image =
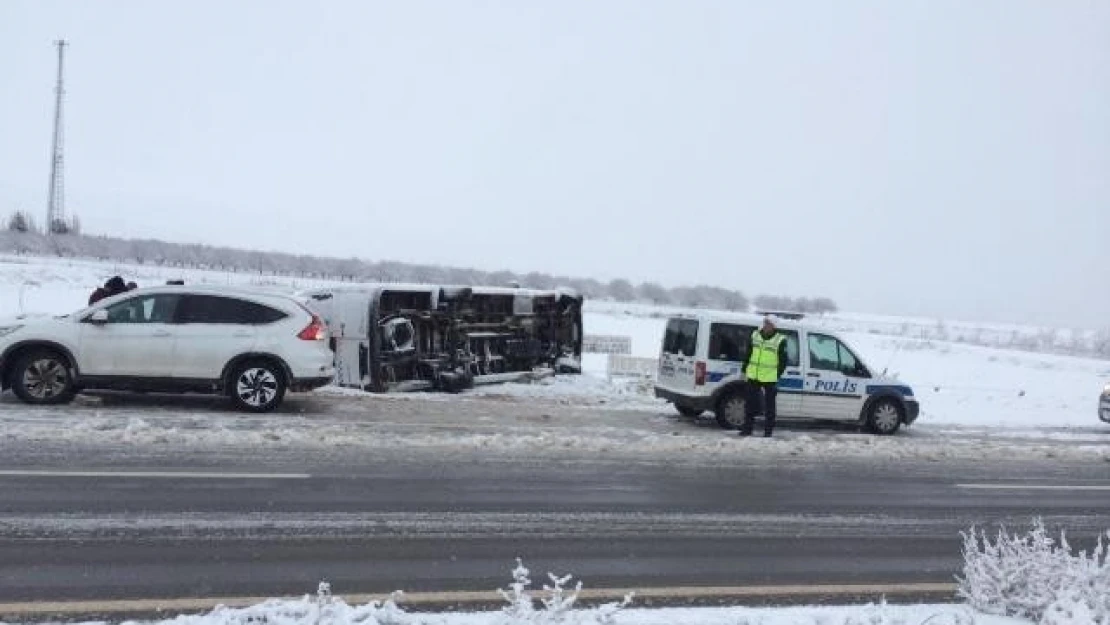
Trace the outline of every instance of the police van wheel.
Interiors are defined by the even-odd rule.
[[[867,425],[871,432],[881,435],[892,435],[899,430],[902,420],[902,407],[892,399],[879,399],[872,405],[868,414]]]
[[[696,418],[703,414],[704,410],[698,409],[682,404],[676,403],[675,408],[680,415],[690,418]]]
[[[715,412],[716,420],[719,426],[725,429],[739,429],[743,424],[746,408],[746,399],[743,393],[737,391],[733,391],[722,397],[718,403]]]

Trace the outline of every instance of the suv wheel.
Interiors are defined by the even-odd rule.
[[[716,420],[719,426],[726,429],[739,429],[742,427],[746,411],[746,396],[739,390],[734,390],[729,392],[721,398],[716,407],[715,414]]]
[[[282,403],[286,389],[286,383],[283,371],[274,362],[266,360],[252,360],[236,366],[229,377],[228,393],[238,409],[249,412],[261,413],[273,411]]]
[[[872,432],[881,435],[891,435],[897,432],[901,425],[902,419],[902,407],[892,399],[881,399],[873,402],[867,417],[867,425]]]
[[[692,418],[698,418],[704,411],[684,404],[674,403],[675,407],[679,414],[685,417]]]
[[[10,384],[15,395],[25,403],[40,405],[56,405],[70,402],[76,394],[76,390],[69,361],[54,350],[32,350],[17,360],[11,372]]]

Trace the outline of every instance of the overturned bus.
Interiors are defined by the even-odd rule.
[[[316,289],[303,292],[329,326],[336,356],[337,385],[376,392],[416,390],[438,390],[456,392],[477,384],[508,381],[539,375],[580,372],[582,337],[582,296],[568,290],[537,290],[514,288],[379,284]]]

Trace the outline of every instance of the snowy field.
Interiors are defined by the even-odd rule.
[[[936,434],[969,428],[987,437],[998,431],[1005,436],[1106,443],[1109,428],[1097,420],[1097,395],[1110,379],[1110,361],[982,346],[927,337],[935,333],[936,321],[862,315],[841,314],[813,319],[815,323],[840,331],[876,370],[887,369],[914,387],[922,406],[922,415],[912,430],[926,430]],[[0,256],[0,317],[26,312],[65,313],[83,307],[89,293],[111,275],[119,274],[142,285],[161,284],[170,279],[183,279],[190,283],[280,286],[299,288],[330,284],[326,282],[284,277],[66,259]],[[564,405],[603,406],[660,413],[669,409],[651,396],[650,382],[605,379],[605,356],[586,355],[584,364],[588,375],[556,379],[529,385],[504,385],[474,390],[469,396],[505,399],[541,399]],[[634,356],[656,357],[668,309],[649,306],[588,301],[584,321],[587,333],[631,335]],[[946,327],[961,338],[1044,334],[1045,329],[1005,325],[950,323]]]

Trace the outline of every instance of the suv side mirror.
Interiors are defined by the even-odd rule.
[[[108,310],[102,309],[96,311],[86,318],[87,322],[97,325],[107,324],[109,320]]]

